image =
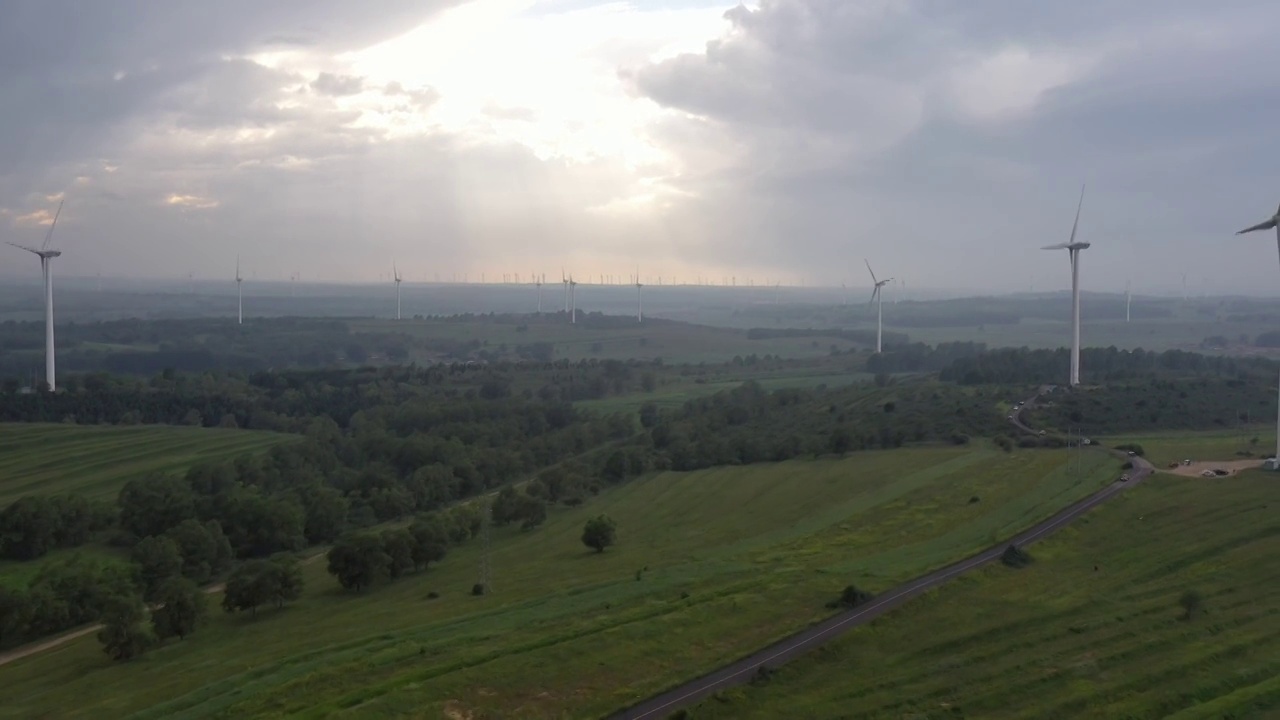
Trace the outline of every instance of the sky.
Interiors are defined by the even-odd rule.
[[[65,203],[53,240],[61,276],[233,278],[237,255],[248,278],[365,282],[389,278],[393,262],[408,282],[571,272],[578,279],[639,273],[644,280],[868,285],[865,263],[916,288],[966,288],[994,292],[1059,290],[1071,285],[1066,253],[1039,249],[1067,239],[1082,184],[1082,286],[1095,291],[1177,292],[1185,273],[1190,290],[1276,294],[1277,251],[1268,232],[1236,238],[1234,231],[1272,216],[1280,199],[1280,51],[1280,4],[1266,0],[1148,0],[1030,3],[1013,0],[767,0],[745,5],[697,0],[366,0],[200,0],[6,0],[0,11],[0,241],[40,245],[59,202]],[[0,276],[39,274],[34,256],[0,246]]]

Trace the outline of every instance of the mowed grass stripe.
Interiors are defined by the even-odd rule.
[[[292,436],[258,431],[157,426],[126,427],[0,424],[0,505],[6,504],[23,495],[74,492],[93,497],[112,497],[127,480],[154,472],[183,473],[191,464],[263,451],[278,443],[292,440]]]
[[[1067,718],[1266,717],[1280,705],[1275,673],[1280,672],[1280,611],[1275,610],[1271,591],[1280,575],[1280,538],[1267,507],[1280,498],[1273,474],[1252,473],[1218,482],[1159,476],[1096,510],[1069,529],[1033,547],[1038,562],[1019,572],[996,565],[945,587],[783,669],[767,685],[726,692],[727,703],[708,701],[693,710],[697,717],[857,716],[865,717],[943,716],[955,711],[966,716]],[[1189,588],[1204,594],[1205,611],[1190,621],[1181,620],[1177,599]]]

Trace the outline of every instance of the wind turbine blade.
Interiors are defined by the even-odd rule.
[[[40,254],[40,251],[31,247],[10,242],[7,242],[7,244],[20,249],[37,254]]]
[[[1074,243],[1077,231],[1079,219],[1085,191],[1085,187],[1082,183],[1082,188],[1074,221],[1069,243]]]
[[[869,260],[864,258],[864,262],[866,265],[869,272],[870,273],[874,283],[878,282],[874,273],[869,264]]]
[[[1235,233],[1237,235],[1239,235],[1259,230],[1271,229],[1277,225],[1275,218],[1250,227],[1246,228]]]
[[[880,287],[877,285],[873,287],[873,291],[871,297],[869,301],[869,305],[874,304],[875,300],[879,293]]]
[[[65,199],[60,201],[60,202],[54,218],[48,230],[43,244],[40,250],[46,250],[51,242],[51,239]]]
[[[1068,243],[1053,244],[1055,245],[1044,246],[1040,249],[1047,250],[1057,250],[1066,249],[1070,246]]]

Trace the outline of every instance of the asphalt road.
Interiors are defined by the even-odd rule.
[[[924,575],[883,593],[863,605],[838,614],[820,623],[773,644],[754,654],[610,716],[610,720],[652,720],[666,717],[681,708],[703,699],[723,689],[748,683],[761,667],[775,668],[852,629],[876,619],[920,595],[964,573],[997,560],[1009,545],[1024,546],[1041,539],[1070,523],[1098,505],[1149,476],[1154,468],[1142,458],[1132,457],[1133,467],[1126,482],[1116,482],[1074,504],[1008,540],[967,558]],[[1034,430],[1022,424],[1020,411],[1012,415],[1011,420],[1019,429],[1034,434]],[[1033,403],[1038,395],[1027,400],[1025,407]]]

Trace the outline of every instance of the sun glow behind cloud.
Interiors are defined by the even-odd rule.
[[[662,112],[654,103],[628,96],[617,76],[620,68],[701,48],[724,28],[724,6],[690,9],[644,10],[638,3],[618,2],[582,9],[563,9],[564,2],[535,2],[531,0],[478,0],[446,12],[434,21],[381,44],[337,58],[353,73],[367,78],[371,87],[397,83],[407,88],[429,87],[439,93],[439,100],[409,124],[371,106],[367,97],[342,98],[342,102],[365,111],[360,123],[400,132],[427,132],[434,128],[460,133],[479,141],[520,143],[541,158],[583,162],[605,159],[619,160],[632,170],[670,162],[665,154],[645,139],[645,127]]]

